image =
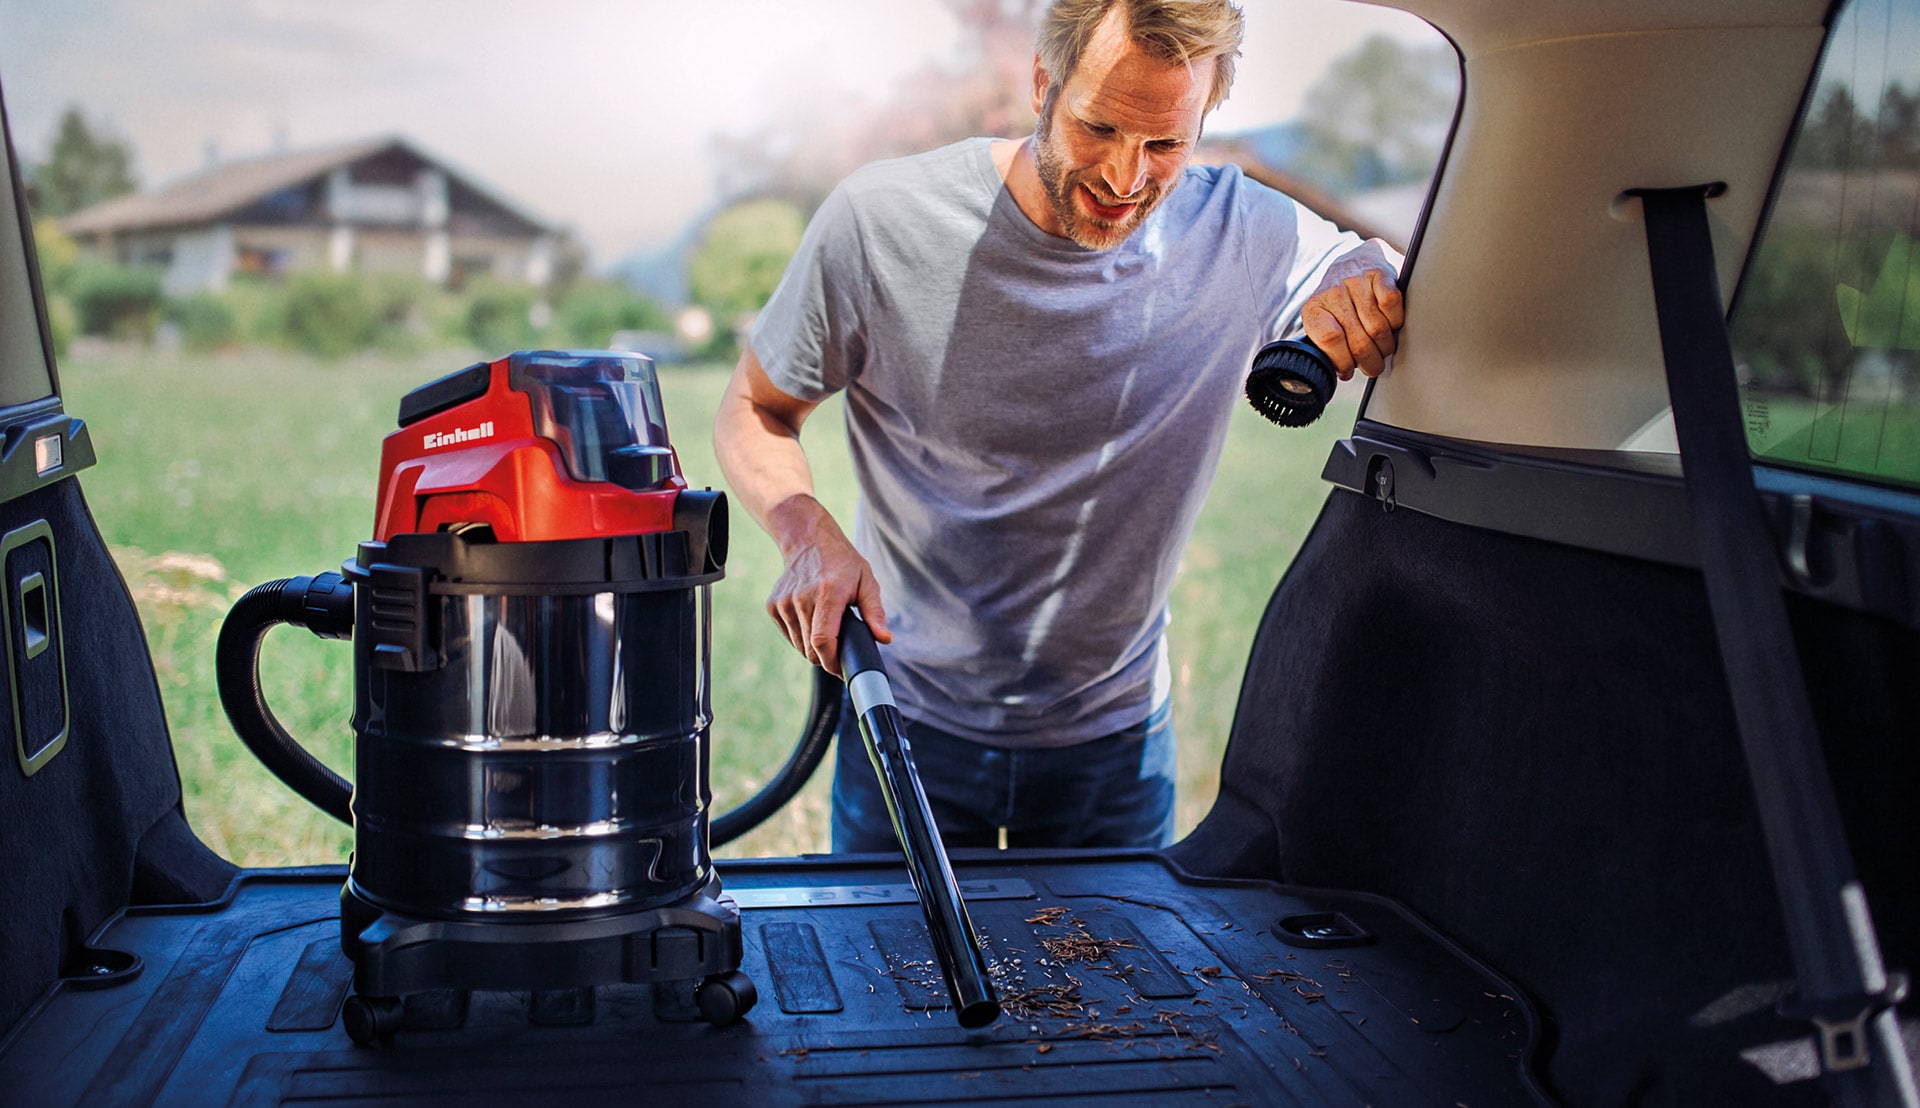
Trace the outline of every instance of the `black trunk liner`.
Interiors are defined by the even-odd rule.
[[[647,985],[531,993],[427,993],[408,998],[405,1028],[385,1045],[353,1047],[337,1018],[353,969],[337,950],[339,869],[248,871],[218,906],[132,909],[106,926],[91,946],[139,956],[141,972],[70,978],[52,988],[0,1047],[0,1086],[21,1104],[565,1104],[622,1092],[665,1103],[821,1104],[1118,1103],[1498,1105],[1527,1099],[1536,1040],[1532,1013],[1513,987],[1386,899],[1261,883],[1192,879],[1150,854],[960,853],[955,866],[988,949],[1005,1013],[992,1027],[969,1033],[956,1024],[904,869],[869,859],[775,859],[720,863],[724,885],[743,903],[746,971],[761,999],[744,1021],[725,1028],[660,1015]],[[1354,947],[1292,947],[1275,936],[1279,919],[1337,913],[1374,937]]]

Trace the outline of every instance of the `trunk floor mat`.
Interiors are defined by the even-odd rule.
[[[988,1028],[969,1032],[956,1024],[905,868],[877,857],[839,856],[717,862],[724,886],[742,907],[746,972],[760,996],[745,1020],[720,1029],[687,1017],[643,984],[530,993],[438,992],[407,997],[403,1029],[378,1045],[355,1047],[339,1020],[353,966],[339,951],[338,895],[344,867],[247,871],[217,905],[130,909],[108,924],[0,1046],[0,1084],[18,1104],[576,1104],[586,1098],[641,1093],[665,1103],[744,1104],[1200,1103],[1509,1105],[1533,1097],[1538,1020],[1517,989],[1390,901],[1369,895],[1186,876],[1154,853],[955,852],[955,868],[989,958],[1004,1014]]]

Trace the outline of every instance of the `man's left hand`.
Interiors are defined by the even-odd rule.
[[[1356,366],[1368,377],[1378,376],[1385,368],[1386,360],[1397,348],[1396,332],[1404,323],[1403,301],[1392,274],[1381,269],[1369,269],[1315,294],[1302,309],[1301,318],[1308,338],[1334,363],[1341,380],[1349,380]]]

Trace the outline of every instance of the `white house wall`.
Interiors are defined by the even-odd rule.
[[[557,244],[555,236],[459,231],[450,211],[448,179],[438,170],[423,170],[410,186],[357,186],[337,172],[327,178],[329,215],[342,212],[394,217],[404,205],[413,218],[302,224],[222,224],[89,235],[78,240],[83,252],[129,264],[161,267],[165,292],[174,296],[223,291],[237,273],[279,278],[306,272],[406,273],[440,285],[483,277],[510,283],[543,286],[552,278]]]
[[[217,225],[180,234],[172,242],[170,259],[163,277],[163,287],[167,294],[175,297],[224,290],[231,275],[235,258],[233,228],[227,224]]]
[[[550,236],[532,240],[498,236],[450,235],[444,230],[423,233],[414,229],[225,225],[171,236],[160,234],[124,237],[119,254],[124,262],[166,261],[165,288],[171,296],[224,289],[234,274],[250,269],[240,261],[245,253],[276,257],[276,265],[261,276],[278,277],[313,271],[410,274],[434,283],[445,283],[457,268],[462,279],[484,276],[511,283],[542,284],[551,276],[553,246]]]
[[[355,235],[354,270],[365,273],[399,273],[426,278],[430,276],[428,269],[430,243],[417,231],[407,230],[358,229]]]
[[[450,216],[449,186],[446,176],[441,170],[426,167],[417,174],[414,185],[418,198],[420,224],[429,228],[444,228]]]
[[[452,264],[451,238],[443,225],[429,232],[426,239],[423,266],[423,271],[426,279],[436,284],[444,284],[451,274]]]
[[[249,252],[279,256],[280,261],[274,275],[287,275],[326,268],[328,236],[324,229],[296,226],[241,226],[234,229],[234,238],[237,270],[239,255]]]
[[[445,174],[438,169],[424,168],[418,172],[410,183],[360,182],[352,178],[350,167],[343,166],[331,171],[326,180],[324,214],[328,220],[357,227],[434,227],[446,225],[450,212],[449,188]]]
[[[510,283],[543,285],[551,275],[552,257],[551,237],[545,236],[536,239],[452,233],[449,237],[451,268],[463,278],[485,275]]]
[[[328,241],[328,266],[331,271],[337,273],[346,273],[352,269],[355,251],[355,242],[354,229],[346,225],[336,225],[330,231]]]

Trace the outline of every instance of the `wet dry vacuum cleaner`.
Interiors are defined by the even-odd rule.
[[[652,362],[624,351],[529,351],[469,367],[408,392],[382,450],[375,530],[341,572],[268,582],[234,605],[216,647],[221,698],[236,731],[268,768],[302,796],[354,827],[353,857],[341,896],[341,945],[356,967],[345,1022],[354,1040],[367,1043],[401,1027],[406,997],[441,990],[564,990],[625,983],[650,984],[659,1016],[730,1024],[754,1006],[756,990],[743,973],[740,911],[722,889],[709,850],[777,810],[821,761],[840,711],[839,683],[817,671],[813,709],[794,756],[760,795],[710,825],[710,586],[723,576],[728,530],[724,495],[689,488],[671,446]],[[983,960],[916,778],[875,651],[847,664],[869,754],[880,776],[962,1022],[977,1026],[998,1014]],[[354,782],[350,784],[305,751],[273,717],[260,690],[259,651],[267,630],[283,622],[354,643]],[[857,618],[848,619],[850,649],[872,646]]]

